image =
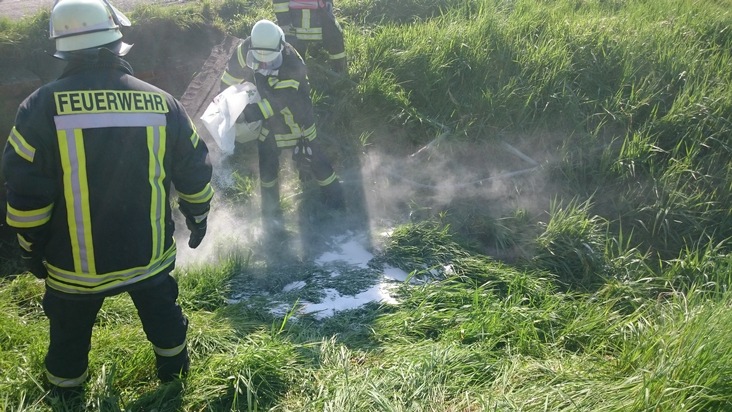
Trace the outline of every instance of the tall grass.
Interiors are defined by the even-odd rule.
[[[703,253],[668,262],[670,278],[611,280],[595,292],[563,292],[558,277],[540,270],[512,267],[463,249],[443,226],[435,222],[405,225],[396,230],[380,259],[414,272],[413,280],[400,286],[399,306],[375,306],[317,323],[267,317],[246,308],[246,302],[230,306],[214,303],[225,299],[228,280],[241,266],[223,264],[222,269],[206,268],[179,273],[182,305],[190,320],[189,344],[193,367],[187,380],[158,386],[152,368],[154,358],[138,322],[132,302],[123,295],[107,300],[94,331],[91,362],[92,378],[87,385],[87,407],[97,410],[223,411],[228,410],[272,410],[289,411],[354,410],[433,411],[503,409],[542,410],[724,410],[732,405],[732,382],[728,378],[732,353],[728,341],[732,320],[727,310],[732,301],[728,288],[730,260],[710,247]],[[1,402],[8,410],[64,410],[45,396],[41,362],[46,346],[46,323],[39,306],[42,285],[29,275],[4,280],[0,288]],[[366,333],[347,333],[358,322],[367,325]],[[710,275],[705,281],[698,281],[695,271]]]

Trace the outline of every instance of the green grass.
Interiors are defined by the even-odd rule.
[[[189,343],[193,360],[191,374],[185,381],[159,386],[152,370],[154,359],[128,297],[108,298],[95,328],[91,362],[92,377],[87,385],[87,405],[105,410],[333,410],[483,410],[487,408],[534,410],[723,410],[731,406],[729,376],[732,352],[728,339],[732,324],[728,309],[732,299],[726,285],[731,260],[712,252],[669,262],[669,266],[715,269],[724,276],[676,289],[669,283],[644,279],[609,282],[595,292],[562,292],[557,277],[544,272],[511,267],[484,256],[467,253],[436,223],[404,225],[395,234],[381,259],[407,267],[432,268],[421,273],[432,281],[404,283],[400,288],[398,306],[371,306],[320,322],[288,317],[266,319],[242,303],[228,305],[207,303],[225,299],[230,270],[201,269],[179,274],[182,304],[190,320]],[[1,402],[12,410],[45,410],[41,375],[47,328],[38,303],[43,287],[28,275],[5,280],[0,288],[3,379],[0,383]],[[432,247],[420,249],[401,243],[402,239]]]
[[[496,0],[390,1],[340,0],[336,12],[345,30],[351,81],[325,86],[328,76],[311,67],[318,114],[330,120],[320,130],[361,151],[401,145],[408,154],[439,139],[436,151],[467,145],[486,152],[503,140],[533,148],[541,163],[533,175],[504,184],[510,199],[486,200],[466,195],[461,204],[434,205],[431,190],[417,190],[408,205],[413,221],[399,222],[378,248],[374,264],[401,268],[411,277],[397,288],[398,305],[369,305],[321,320],[298,314],[297,302],[322,298],[317,287],[276,295],[289,309],[285,315],[271,312],[272,295],[291,280],[310,280],[345,293],[355,293],[372,279],[373,272],[341,268],[346,274],[334,279],[303,262],[277,274],[252,259],[251,251],[227,251],[217,264],[177,268],[181,305],[190,320],[191,375],[183,381],[161,386],[154,377],[154,358],[129,297],[108,298],[95,327],[86,402],[89,410],[116,411],[629,411],[732,411],[732,294],[732,208],[732,74],[732,3],[728,1],[500,1]],[[41,307],[43,285],[10,262],[0,283],[0,408],[19,412],[65,410],[46,399],[43,372],[48,326]],[[129,15],[140,25],[165,21],[187,30],[208,24],[242,37],[259,17],[273,17],[267,2],[226,0],[166,9],[146,6]],[[47,13],[15,23],[0,19],[0,55],[19,59],[47,46]],[[247,203],[256,196],[256,180],[241,173],[227,201]],[[251,295],[237,303],[226,303],[243,281]]]

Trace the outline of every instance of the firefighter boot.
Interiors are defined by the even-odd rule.
[[[184,347],[182,351],[173,356],[166,356],[156,353],[156,359],[157,375],[161,382],[170,382],[177,378],[182,378],[186,376],[188,372],[190,363],[187,347]]]
[[[340,74],[347,75],[347,61],[345,57],[344,58],[332,59],[328,62],[330,62],[331,69],[335,72]]]
[[[48,401],[53,405],[60,404],[68,408],[67,410],[83,410],[85,394],[85,390],[83,386],[63,387],[52,385],[49,392]]]
[[[345,202],[343,190],[341,182],[337,179],[329,184],[321,187],[321,193],[324,205],[331,211],[345,211]]]
[[[284,224],[282,212],[279,201],[279,187],[275,185],[271,187],[261,187],[261,193],[262,227],[266,234],[273,236],[281,234],[284,230]]]

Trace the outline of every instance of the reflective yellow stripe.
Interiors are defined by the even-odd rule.
[[[310,20],[305,21],[305,17],[303,17],[303,23],[301,27],[295,27],[296,37],[301,40],[312,41],[320,41],[323,39],[322,28],[320,27],[310,27]]]
[[[133,113],[85,113],[59,116],[55,116],[54,120],[57,130],[93,129],[98,128],[117,128],[146,127],[154,125],[162,126],[166,124],[167,120],[165,114],[157,113]]]
[[[96,272],[94,257],[94,252],[91,228],[91,221],[89,205],[89,195],[82,129],[74,129],[70,138],[66,130],[58,130],[58,137],[60,154],[63,172],[64,188],[64,195],[67,207],[67,223],[69,228],[71,243],[71,251],[76,272],[92,273]]]
[[[311,11],[307,9],[303,9],[305,10],[302,10],[302,15],[300,27],[296,28],[297,33],[301,30],[306,30],[310,28],[311,26]]]
[[[316,9],[324,7],[323,1],[319,0],[291,0],[289,3],[289,7],[295,9]]]
[[[273,8],[275,13],[280,13],[289,12],[289,1],[281,3],[274,3]]]
[[[323,38],[322,33],[310,34],[303,34],[297,33],[297,38],[302,41],[311,41],[318,42],[323,40]]]
[[[334,182],[337,178],[337,176],[335,172],[333,174],[324,180],[317,180],[318,185],[321,186],[326,186]]]
[[[193,131],[193,132],[189,138],[194,148],[196,148],[200,140],[200,137],[197,132],[195,125],[189,117],[189,123]]]
[[[260,183],[261,187],[267,188],[271,188],[276,186],[278,182],[279,179],[277,178],[273,179],[275,180],[269,181],[261,181]]]
[[[28,241],[25,237],[20,234],[17,234],[17,237],[19,245],[25,250],[30,252],[32,249],[32,243]]]
[[[173,348],[161,348],[153,345],[154,352],[158,355],[165,357],[173,357],[179,354],[184,350],[186,346],[186,342],[181,343],[183,344],[177,346]]]
[[[190,203],[204,203],[212,199],[214,193],[213,189],[210,184],[206,184],[206,185],[200,192],[193,194],[178,193],[180,198]]]
[[[273,88],[276,89],[280,89],[291,88],[298,89],[300,84],[297,80],[293,80],[292,79],[288,80],[283,80],[274,82],[270,82]],[[269,78],[274,80],[274,77]]]
[[[340,53],[335,54],[331,54],[329,55],[329,59],[333,60],[342,59],[346,58],[346,53],[345,51]]]
[[[74,272],[87,274],[96,272],[91,223],[90,204],[85,152],[82,129],[112,127],[146,127],[149,145],[152,138],[160,152],[155,154],[157,165],[156,176],[161,175],[158,182],[151,181],[154,198],[157,194],[156,204],[163,204],[159,197],[165,195],[162,188],[164,144],[160,145],[159,140],[165,138],[167,102],[160,93],[127,93],[121,92],[101,93],[107,100],[93,99],[97,94],[82,92],[55,93],[56,105],[73,114],[54,117],[63,172],[64,196],[67,206],[67,222],[69,229],[71,245],[71,253],[74,264]],[[162,233],[157,241],[152,239],[158,255],[162,254]],[[127,112],[103,113],[87,111],[109,111],[112,107],[125,108]],[[137,109],[148,109],[156,113],[136,113]],[[164,216],[157,220],[162,228]],[[74,100],[78,97],[81,101]]]
[[[237,56],[238,62],[240,67],[243,68],[247,67],[246,62],[246,57],[243,53],[243,43],[240,43],[238,47],[237,48]]]
[[[233,85],[240,84],[245,80],[243,79],[237,78],[225,71],[222,76],[221,79],[222,82],[230,86]]]
[[[322,34],[306,35],[302,35],[298,34],[297,36],[298,40],[306,42],[321,42],[323,41]]]
[[[193,216],[193,220],[194,219],[196,223],[199,223],[208,217],[208,212],[203,213],[205,214],[197,215]]]
[[[163,163],[164,161],[166,142],[166,128],[163,126],[147,127],[147,139],[149,158],[149,178],[151,190],[151,197],[150,214],[152,234],[152,251],[151,255],[154,259],[162,255],[165,242],[165,201],[166,195],[163,183],[166,175]]]
[[[294,146],[301,137],[303,137],[310,141],[314,140],[317,136],[315,124],[307,129],[303,132],[297,132],[289,134],[275,134],[276,143],[279,148],[286,148]]]
[[[88,368],[81,376],[74,378],[64,378],[58,377],[52,374],[46,369],[46,376],[49,382],[54,385],[59,387],[66,388],[74,387],[82,385],[86,380],[88,376]]]
[[[310,141],[312,141],[317,136],[315,124],[312,125],[304,130],[301,127],[295,120],[293,115],[289,108],[286,108],[281,111],[285,123],[290,128],[290,133],[286,134],[275,134],[276,143],[279,148],[285,148],[294,146],[299,139],[303,137]]]
[[[268,99],[264,99],[257,103],[265,119],[267,119],[273,116],[274,115],[274,111],[272,108]]]
[[[281,111],[285,122],[287,124],[291,131],[290,135],[299,137],[303,135],[300,126],[294,119],[294,115],[289,108],[286,108]],[[278,136],[280,135],[275,135]]]
[[[9,204],[5,205],[7,209],[6,214],[6,221],[9,226],[17,228],[32,228],[41,226],[49,221],[51,217],[53,208],[53,203],[45,207],[39,209],[29,210],[19,210],[14,208]]]
[[[200,140],[200,138],[195,129],[189,138],[194,148],[196,148]]]
[[[101,274],[93,273],[81,273],[64,270],[49,264],[47,265],[49,276],[46,280],[48,285],[56,290],[72,294],[93,294],[136,283],[156,275],[174,263],[176,255],[176,246],[174,242],[169,249],[159,258],[151,260],[150,264],[120,271]]]
[[[35,148],[29,144],[27,142],[18,131],[15,127],[13,127],[8,138],[8,142],[14,149],[17,154],[24,159],[32,163],[34,159],[35,153]]]
[[[314,140],[317,135],[315,125],[313,124],[312,126],[307,129],[303,132],[303,137],[310,141]]]

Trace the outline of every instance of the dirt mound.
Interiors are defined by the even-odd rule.
[[[225,38],[224,34],[218,30],[208,26],[194,26],[182,30],[172,22],[162,21],[152,21],[133,27],[125,35],[125,40],[135,45],[126,58],[134,68],[136,76],[157,86],[180,98],[215,46]],[[12,125],[17,108],[24,98],[40,86],[58,77],[63,69],[65,63],[52,57],[53,43],[49,41],[43,51],[39,49],[23,60],[9,58],[0,63],[0,71],[4,74],[0,79],[0,130],[4,131],[3,144]]]

